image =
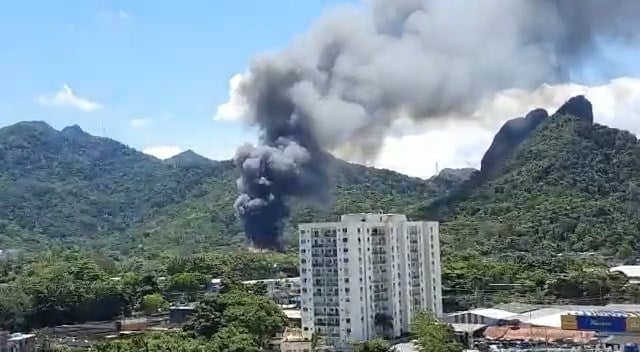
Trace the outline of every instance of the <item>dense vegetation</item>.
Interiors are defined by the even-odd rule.
[[[616,256],[620,260],[633,262],[640,247],[638,236],[640,228],[640,145],[635,136],[630,133],[598,125],[587,124],[570,116],[553,116],[545,126],[534,133],[508,162],[500,175],[470,192],[468,196],[450,206],[450,214],[442,229],[456,244],[456,249],[471,248],[482,253],[526,252],[532,253],[598,252],[606,256]]]
[[[23,122],[0,129],[0,248],[38,249],[58,244],[77,245],[85,249],[106,249],[127,255],[170,249],[177,253],[190,253],[223,246],[239,246],[245,241],[235,215],[232,206],[236,196],[235,183],[237,171],[232,161],[214,162],[189,151],[164,162],[109,139],[91,136],[75,125],[59,131],[42,122]],[[332,159],[332,203],[328,209],[299,202],[295,203],[291,222],[332,218],[346,211],[407,211],[424,199],[435,198],[463,180],[450,175],[428,181],[408,177],[394,172],[350,164]],[[295,236],[288,242],[295,244]]]
[[[297,252],[293,248],[287,253],[251,253],[241,246],[244,240],[232,209],[236,171],[231,161],[213,162],[190,152],[163,162],[110,140],[93,137],[72,126],[59,132],[42,123],[23,123],[0,129],[0,248],[20,248],[19,254],[0,257],[0,328],[20,330],[64,323],[117,318],[138,312],[147,314],[165,308],[169,301],[200,301],[199,312],[187,335],[164,337],[152,335],[102,346],[104,351],[128,351],[146,345],[150,351],[174,338],[189,351],[216,349],[250,351],[263,347],[267,335],[282,327],[281,316],[257,292],[236,286],[238,280],[297,275]],[[634,135],[567,116],[552,116],[538,126],[488,175],[467,170],[449,170],[426,182],[392,172],[332,161],[332,204],[327,210],[294,200],[291,226],[300,221],[336,218],[340,213],[379,210],[408,213],[413,218],[434,218],[442,221],[443,275],[446,311],[503,302],[602,304],[609,302],[640,302],[640,291],[606,270],[612,262],[635,262],[640,246],[640,146]],[[202,297],[202,288],[211,277],[222,277],[231,289],[222,296]],[[388,345],[379,341],[357,347],[366,350],[384,350]],[[247,316],[262,316],[262,329],[241,318]],[[448,331],[435,329],[439,334],[424,338],[447,337]],[[44,249],[63,244],[76,250]],[[433,324],[429,317],[422,316],[422,324]],[[295,236],[288,236],[290,246],[295,247]]]
[[[273,278],[296,270],[296,264],[290,260],[293,256],[279,253],[264,254],[241,252],[213,253],[186,257],[169,256],[156,259],[146,259],[140,258],[118,263],[94,253],[65,252],[42,252],[35,255],[0,261],[0,321],[0,329],[27,331],[31,329],[79,322],[108,320],[130,316],[135,312],[150,314],[167,307],[170,301],[186,303],[201,299],[205,286],[212,277],[222,278],[227,282],[265,278]]]

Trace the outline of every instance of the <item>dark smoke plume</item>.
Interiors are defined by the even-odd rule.
[[[358,6],[341,7],[321,17],[309,31],[298,38],[285,50],[255,58],[241,80],[239,93],[247,108],[247,120],[261,129],[260,146],[243,146],[236,157],[243,174],[239,182],[240,195],[235,205],[248,237],[259,247],[277,248],[288,211],[286,203],[290,196],[318,197],[326,192],[326,151],[333,151],[357,160],[365,161],[375,157],[392,122],[400,118],[433,119],[469,114],[483,100],[504,89],[517,88],[535,88],[541,84],[566,82],[571,72],[598,51],[598,42],[634,41],[640,22],[640,0],[482,0],[369,0]]]

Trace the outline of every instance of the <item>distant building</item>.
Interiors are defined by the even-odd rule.
[[[299,328],[301,328],[301,312],[300,308],[296,308],[298,309],[283,309],[283,312],[286,317],[288,322],[288,326]]]
[[[622,265],[624,266],[619,266],[608,269],[612,273],[618,273],[622,274],[627,277],[629,284],[640,284],[640,266],[636,265]]]
[[[15,333],[11,334],[4,331],[0,331],[0,352],[31,352],[35,351],[35,334],[29,334]]]
[[[300,305],[300,277],[295,277],[293,278],[269,279],[252,280],[244,281],[243,284],[250,285],[263,284],[265,287],[267,292],[267,296],[273,299],[276,304],[283,305]],[[211,280],[207,286],[207,290],[210,292],[219,292],[222,287],[222,279],[216,278]]]
[[[369,340],[377,336],[400,336],[409,332],[409,325],[415,313],[421,310],[430,310],[438,316],[442,315],[441,273],[438,222],[409,222],[404,214],[372,214],[343,214],[340,222],[299,224],[302,321],[303,330],[323,336],[328,344],[339,350],[348,350],[350,342]]]
[[[211,279],[206,288],[208,290],[206,291],[214,292],[218,292],[221,290],[222,286],[222,280],[219,278],[213,278],[215,279]]]
[[[310,352],[312,347],[311,335],[304,333],[302,329],[296,328],[287,328],[283,334],[282,343],[281,341],[280,350],[282,352]]]
[[[452,324],[469,324],[492,325],[496,324],[501,321],[507,320],[519,314],[503,310],[491,308],[487,308],[485,309],[476,309],[467,311],[451,313],[443,317],[442,321]]]
[[[296,277],[292,278],[268,279],[243,281],[243,283],[247,285],[262,284],[266,286],[267,296],[273,299],[276,304],[282,305],[299,304],[300,298],[300,277]]]
[[[170,308],[169,315],[169,323],[178,325],[186,323],[190,319],[191,315],[195,312],[195,306],[175,306]]]

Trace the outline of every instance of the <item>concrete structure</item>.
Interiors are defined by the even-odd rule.
[[[300,294],[300,277],[294,277],[292,278],[270,279],[251,280],[243,281],[243,284],[248,285],[252,285],[261,284],[265,286],[267,292],[267,296],[273,299],[276,304],[283,305],[294,305],[299,306]],[[213,278],[207,285],[207,290],[210,292],[219,292],[222,287],[222,280],[219,278]]]
[[[28,334],[16,333],[10,334],[4,331],[0,331],[0,352],[31,352],[35,351],[35,334]]]
[[[421,310],[430,310],[438,316],[442,315],[441,273],[438,222],[409,222],[404,214],[350,214],[342,216],[340,222],[299,224],[302,321],[303,330],[312,332],[325,337],[328,345],[334,346],[339,350],[349,350],[349,342],[369,340],[379,335],[398,336],[408,333],[411,321],[415,313]]]
[[[282,305],[299,304],[300,292],[300,277],[296,277],[292,278],[268,279],[243,281],[243,283],[247,285],[261,284],[265,285],[268,297],[272,298],[276,304]]]
[[[289,326],[294,327],[301,328],[301,310],[298,308],[294,309],[283,309],[283,312],[287,319],[288,325]]]
[[[285,329],[280,347],[280,352],[310,352],[312,347],[311,337],[309,334],[305,334],[302,329],[296,328],[289,328]]]

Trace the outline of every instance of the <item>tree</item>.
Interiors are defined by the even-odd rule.
[[[170,289],[176,291],[182,291],[187,292],[196,291],[200,289],[202,284],[205,282],[205,278],[201,274],[197,273],[179,273],[171,277],[171,284]]]
[[[393,346],[389,342],[385,340],[380,338],[376,338],[376,339],[368,341],[355,343],[354,346],[354,352],[393,352],[394,350]]]
[[[6,287],[0,286],[0,330],[19,331],[27,329],[29,324],[28,319],[31,308],[31,304],[27,295],[19,289],[15,287]]]
[[[416,315],[411,325],[411,333],[414,339],[417,340],[418,347],[421,352],[463,352],[462,346],[455,341],[454,331],[449,325],[438,322],[432,313],[423,310]]]
[[[279,307],[269,298],[248,293],[242,292],[232,292],[223,296],[225,308],[223,313],[223,317],[226,325],[245,329],[252,335],[257,337],[265,347],[269,339],[276,333],[282,331],[286,323],[286,318],[280,307]]]
[[[282,331],[286,322],[286,318],[280,308],[272,301],[266,297],[256,295],[249,292],[239,291],[231,291],[225,293],[206,295],[196,307],[192,320],[184,329],[190,331],[196,336],[208,338],[214,341],[220,341],[223,337],[228,338],[233,332],[242,335],[239,339],[245,341],[247,336],[250,336],[258,347],[266,347],[270,338],[276,333]]]
[[[163,296],[158,293],[150,294],[144,296],[141,301],[141,308],[146,314],[150,314],[157,313],[159,310],[168,308],[169,304],[164,298]]]
[[[201,301],[197,304],[192,318],[189,323],[185,325],[184,330],[192,332],[196,336],[200,336],[206,338],[211,338],[223,327],[223,320],[222,316],[224,307],[220,299],[221,295],[215,294],[211,294],[209,295],[205,295]]]
[[[212,341],[213,346],[215,346],[216,351],[235,352],[256,352],[260,351],[260,342],[257,337],[249,333],[246,329],[233,326],[229,326],[221,329],[215,336]]]

